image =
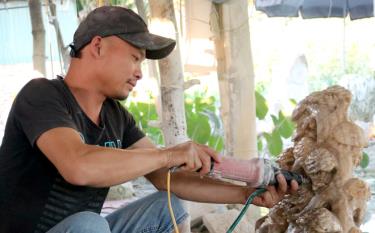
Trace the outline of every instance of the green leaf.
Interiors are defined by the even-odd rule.
[[[215,111],[215,98],[207,97],[201,98],[203,97],[196,97],[194,101],[195,106],[194,104],[195,110],[196,112],[200,112],[209,110],[211,111]]]
[[[208,144],[218,151],[223,150],[224,146],[223,138],[221,132],[222,125],[221,120],[217,115],[217,106],[215,97],[206,95],[208,94],[198,92],[191,96],[186,96],[185,101],[185,113],[187,124],[187,135],[193,140],[203,144]],[[121,104],[127,108],[129,112],[131,112],[140,129],[156,143],[163,146],[164,142],[162,131],[156,127],[150,127],[147,123],[151,120],[157,120],[158,117],[153,99],[150,96],[150,101],[148,102],[122,101]]]
[[[193,110],[193,103],[190,99],[189,101],[185,101],[185,112],[187,113],[191,113]]]
[[[187,131],[188,135],[192,140],[202,144],[206,144],[208,142],[209,138],[211,135],[211,127],[209,123],[209,120],[206,115],[198,114],[193,116],[187,121]]]
[[[164,144],[164,140],[163,135],[160,129],[158,128],[150,127],[146,129],[144,129],[145,134],[156,144],[158,145],[162,145]]]
[[[200,111],[198,110],[202,109],[202,105],[201,107],[202,103],[202,98],[200,97],[196,97],[194,100],[194,109],[195,107],[196,111]]]
[[[208,145],[209,146],[214,149],[214,150],[218,152],[222,152],[222,151],[224,147],[224,141],[222,137],[218,135],[214,136],[212,136],[209,138]]]
[[[363,152],[362,157],[362,159],[360,163],[361,168],[366,168],[369,164],[369,157],[367,153]]]
[[[76,1],[77,14],[78,13],[83,10],[83,7],[82,0],[80,0]]]
[[[141,122],[141,114],[137,107],[135,103],[130,103],[129,107],[126,109],[132,114],[134,118],[137,123],[138,126],[140,127],[142,123]]]
[[[279,111],[279,119],[278,131],[283,138],[288,138],[292,136],[295,128],[294,124],[290,119],[290,118],[285,117],[281,111]]]
[[[214,129],[215,130],[220,130],[222,126],[221,124],[221,120],[217,114],[216,113],[209,110],[204,110],[204,111],[200,113],[208,117],[209,121],[211,124],[211,125]]]
[[[296,100],[292,98],[288,100],[290,101],[290,103],[294,106],[296,106],[298,104]]]
[[[257,141],[257,147],[258,151],[263,151],[263,142],[260,136],[259,138],[258,136]]]
[[[268,107],[266,101],[266,100],[259,92],[255,91],[256,105],[256,117],[261,120],[263,120],[266,116],[268,112]]]
[[[216,100],[217,99],[213,96],[208,97],[208,101],[207,99],[209,105],[211,105],[215,106]]]
[[[264,132],[264,136],[267,142],[267,147],[271,155],[276,156],[280,154],[282,152],[283,146],[282,140],[280,135],[277,130],[275,130],[271,133],[273,134],[265,133]]]
[[[279,125],[279,120],[275,115],[271,114],[271,117],[275,127],[276,129]]]

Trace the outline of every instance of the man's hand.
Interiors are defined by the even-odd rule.
[[[166,155],[166,165],[168,168],[175,167],[180,167],[184,171],[196,171],[200,169],[199,173],[203,176],[203,175],[207,174],[210,170],[211,164],[211,158],[216,162],[220,162],[219,155],[214,150],[207,146],[203,145],[190,141],[171,147],[165,149],[164,152]]]
[[[279,184],[277,190],[275,186],[269,186],[267,187],[267,191],[259,196],[255,197],[252,203],[253,204],[259,206],[270,208],[272,207],[280,201],[282,200],[285,195],[285,194],[294,193],[297,191],[298,187],[298,183],[294,180],[291,181],[291,185],[289,189],[287,183],[287,182],[282,174],[280,174],[276,176]],[[248,191],[246,199],[255,190],[252,190],[250,194]]]

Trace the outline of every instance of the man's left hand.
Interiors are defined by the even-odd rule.
[[[286,194],[292,194],[296,192],[298,188],[298,183],[294,180],[291,181],[290,187],[288,187],[288,185],[283,175],[279,174],[280,175],[277,175],[278,184],[279,184],[277,189],[275,186],[270,186],[266,187],[267,191],[258,196],[255,197],[252,203],[253,204],[259,206],[270,208],[274,206],[276,204],[283,199]]]

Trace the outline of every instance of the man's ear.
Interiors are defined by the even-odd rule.
[[[103,38],[99,36],[95,36],[91,41],[89,45],[90,49],[90,55],[96,58],[100,58],[101,54],[101,52],[103,44]]]

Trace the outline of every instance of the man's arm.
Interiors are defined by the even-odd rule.
[[[199,173],[185,172],[177,172],[172,174],[171,183],[171,191],[183,199],[193,201],[217,203],[243,203],[246,199],[246,192],[248,192],[247,188],[223,182],[217,181],[207,178],[201,178]],[[167,186],[166,184],[168,168],[161,168],[144,176],[158,189],[161,190],[166,190]],[[157,148],[146,136],[132,145],[129,149],[148,148]]]
[[[171,184],[171,191],[181,198],[187,200],[212,203],[244,204],[252,192],[256,189],[243,186],[236,185],[229,183],[212,179],[208,177],[201,177],[201,174],[190,172],[177,172],[172,173]],[[293,180],[291,189],[289,191],[284,176],[280,175],[277,177],[279,184],[279,188],[277,189],[272,186],[267,187],[268,192],[264,193],[260,196],[254,199],[253,204],[266,207],[271,207],[283,198],[286,193],[296,191],[298,187],[297,183]],[[166,190],[166,182],[168,169],[163,168],[146,175],[146,177],[154,186],[160,190]],[[155,145],[146,137],[133,144],[131,148],[155,148]]]
[[[135,150],[125,150],[113,148],[109,148],[92,145],[88,145],[84,143],[79,135],[74,129],[68,128],[55,128],[45,132],[38,138],[36,143],[39,148],[55,166],[66,181],[72,184],[99,187],[106,187],[122,183],[166,166],[167,162],[167,156],[159,150],[152,148],[139,148]]]
[[[37,146],[55,166],[66,181],[75,185],[80,185],[98,187],[106,187],[122,183],[144,175],[159,189],[166,189],[166,173],[168,168],[181,165],[183,170],[194,171],[202,167],[200,174],[191,172],[178,172],[173,174],[171,187],[173,192],[184,199],[204,202],[227,203],[244,203],[249,194],[255,190],[205,178],[201,179],[199,175],[209,172],[211,157],[218,161],[217,155],[212,152],[208,147],[189,142],[172,147],[164,150],[158,149],[145,137],[134,144],[127,150],[94,146],[83,143],[77,131],[73,129],[60,127],[45,131],[37,140]],[[286,192],[287,186],[284,178],[281,179],[278,191],[273,187],[269,187],[269,192],[254,200],[253,204],[269,207],[276,203]]]
[[[183,170],[192,171],[202,168],[203,172],[209,172],[211,156],[217,161],[217,155],[205,147],[191,142],[171,148],[165,149],[158,149],[154,146],[140,146],[126,150],[113,148],[109,148],[92,145],[88,145],[83,142],[77,131],[71,128],[60,127],[49,130],[45,132],[37,139],[36,143],[39,148],[55,166],[66,181],[75,185],[80,185],[98,187],[106,187],[120,184],[138,177],[145,175],[162,168],[167,168],[175,166],[183,166]],[[139,146],[145,140],[140,139]]]

